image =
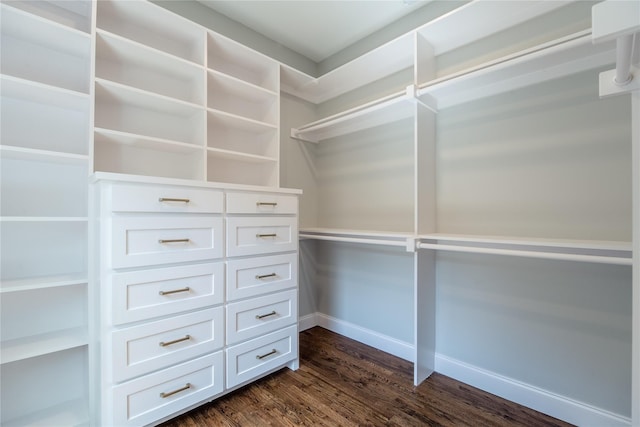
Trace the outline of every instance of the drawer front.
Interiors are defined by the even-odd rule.
[[[281,194],[265,193],[233,193],[231,192],[226,194],[226,199],[227,213],[232,214],[298,214],[298,200],[297,196]]]
[[[113,411],[106,411],[102,424],[119,426],[132,425],[138,426],[149,424],[220,394],[224,388],[223,352],[220,351],[156,373],[116,386],[112,389]]]
[[[226,354],[227,389],[251,380],[280,366],[298,357],[298,333],[297,326],[292,326],[227,349]]]
[[[221,348],[224,343],[223,308],[219,307],[166,319],[112,332],[113,348],[113,378],[116,383],[157,370]]]
[[[223,249],[222,219],[218,217],[200,217],[181,216],[177,217],[114,217],[113,222],[113,233],[112,258],[113,268],[122,268],[205,260],[218,258],[222,257]]]
[[[254,297],[266,293],[279,291],[298,286],[298,261],[296,252],[287,254],[228,261],[227,266],[227,300],[230,301],[250,297]]]
[[[173,186],[113,184],[111,191],[111,209],[115,212],[155,212],[184,213],[223,213],[223,193],[219,190]]]
[[[226,219],[227,229],[227,256],[236,256],[253,255],[278,252],[297,251],[297,246],[298,230],[296,217],[242,217],[236,218],[232,217]]]
[[[118,325],[168,315],[219,304],[223,303],[224,279],[224,266],[223,262],[165,268],[114,274],[107,285],[111,288],[112,302],[113,324]]]
[[[238,302],[227,305],[226,314],[227,335],[226,336],[227,344],[232,344],[267,333],[292,324],[296,324],[298,319],[297,306],[297,289],[287,291],[248,300]]]

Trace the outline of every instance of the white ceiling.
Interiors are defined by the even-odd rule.
[[[424,5],[430,0],[198,0],[203,4],[232,19],[314,61],[319,62]]]

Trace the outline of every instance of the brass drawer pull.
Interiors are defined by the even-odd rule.
[[[272,233],[268,234],[256,234],[256,237],[259,238],[273,238],[277,237],[277,234],[275,233]]]
[[[263,279],[272,277],[276,277],[278,275],[275,273],[269,273],[271,274],[260,275],[256,275],[255,278],[260,280]]]
[[[173,395],[189,389],[193,386],[189,383],[186,383],[185,386],[182,387],[178,389],[168,392],[161,392],[160,395],[161,398],[167,398]]]
[[[159,295],[167,295],[184,292],[188,292],[190,291],[190,287],[186,287],[184,288],[167,291],[159,291]]]
[[[277,202],[257,202],[256,205],[259,206],[273,206],[273,207],[277,206]]]
[[[272,349],[271,351],[265,354],[261,355],[256,355],[256,359],[258,359],[260,360],[267,357],[272,355],[276,353],[277,353],[277,351],[276,349]]]
[[[262,319],[271,316],[277,315],[277,313],[275,310],[271,312],[266,314],[260,315],[256,315],[255,318],[258,319]]]
[[[187,341],[191,339],[191,335],[187,335],[183,337],[178,339],[167,342],[161,342],[158,344],[162,347],[164,347],[179,343],[185,341]]]
[[[157,200],[160,202],[174,202],[189,203],[190,201],[190,199],[182,198],[162,198],[162,197]]]
[[[184,238],[186,239],[160,239],[159,238],[158,243],[162,244],[171,243],[186,243],[190,242],[190,239],[188,238]]]

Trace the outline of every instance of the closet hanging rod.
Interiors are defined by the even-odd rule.
[[[389,246],[406,247],[407,245],[406,240],[399,241],[395,240],[369,239],[365,238],[347,237],[327,236],[312,234],[306,234],[302,233],[298,236],[302,238],[320,240],[341,242],[352,243],[367,244]]]
[[[418,243],[416,248],[456,252],[473,253],[534,258],[554,260],[571,261],[631,266],[632,264],[632,258],[614,257],[591,255],[562,253],[557,253],[530,251],[524,250],[486,248],[438,244],[430,243]]]
[[[521,59],[542,57],[546,54],[555,50],[569,49],[576,46],[582,45],[591,44],[591,30],[587,29],[570,35],[505,56],[446,76],[441,78],[426,82],[418,85],[418,96],[428,93],[430,89],[439,85],[499,66],[507,66]]]
[[[616,71],[614,83],[619,86],[624,86],[631,82],[633,75],[631,71],[633,53],[634,49],[634,43],[636,34],[628,34],[617,38],[616,43]]]

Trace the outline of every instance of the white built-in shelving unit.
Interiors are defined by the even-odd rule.
[[[271,59],[150,3],[142,1],[122,2],[100,1],[97,7],[96,54],[96,94],[94,171],[276,187],[279,182],[279,64]]]
[[[81,425],[89,422],[88,335],[88,209],[89,138],[91,103],[91,33],[93,7],[90,1],[38,1],[22,2],[6,1],[1,6],[1,42],[0,77],[2,117],[0,150],[2,203],[0,216],[2,261],[0,282],[1,326],[1,425]]]

